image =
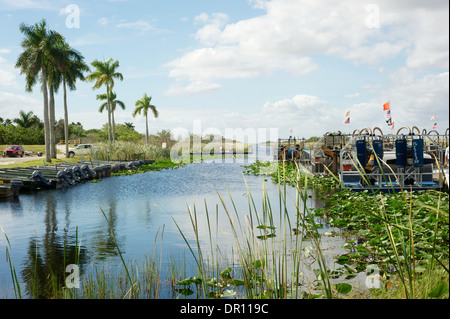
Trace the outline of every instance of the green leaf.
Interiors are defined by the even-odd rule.
[[[352,289],[352,286],[350,284],[344,283],[339,283],[332,286],[339,292],[345,294],[349,293]]]
[[[419,267],[415,267],[415,272],[418,273],[424,273],[427,269],[425,267],[417,266]]]
[[[228,268],[222,271],[220,274],[222,277],[225,276],[230,276],[232,271],[232,270],[231,266],[230,268]]]
[[[191,283],[200,284],[202,283],[202,279],[194,276],[192,276],[176,283],[176,285],[190,285]]]
[[[269,238],[275,238],[276,236],[275,232],[270,234],[258,236],[255,237],[261,240],[265,240]]]
[[[237,279],[235,280],[231,280],[233,281],[229,282],[235,286],[241,286],[245,285],[245,282],[241,280]]]
[[[448,288],[448,286],[446,282],[443,282],[440,284],[427,295],[431,298],[439,298],[441,297],[449,291]]]
[[[253,267],[256,269],[260,268],[262,265],[262,264],[261,260],[256,260],[256,261],[252,263]]]
[[[262,229],[269,229],[274,230],[278,227],[274,226],[260,225],[255,228]]]
[[[176,289],[174,290],[181,294],[185,296],[188,296],[194,294],[194,293],[195,292],[190,289]]]

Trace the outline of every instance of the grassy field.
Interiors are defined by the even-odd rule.
[[[77,163],[79,160],[79,158],[72,158],[56,159],[52,159],[51,163],[45,161],[45,157],[40,159],[26,160],[19,161],[15,163],[11,164],[4,165],[0,165],[1,168],[23,167],[44,165],[44,161],[46,165],[63,164],[64,162],[73,163]]]
[[[8,157],[8,162],[13,161],[16,159],[15,163],[3,165],[2,166],[0,161],[0,167],[4,168],[13,167],[22,167],[33,166],[44,165],[45,158],[45,145],[22,145],[25,151],[36,152],[40,152],[44,153],[44,155],[38,159],[35,159],[36,155],[35,153],[30,156],[25,155],[21,158]],[[75,163],[80,159],[76,158],[64,158],[62,159],[52,159],[52,163],[45,162],[46,165],[57,164],[61,164],[65,162]],[[0,145],[0,149],[2,152],[10,145]],[[59,155],[63,153],[56,148],[56,154]]]

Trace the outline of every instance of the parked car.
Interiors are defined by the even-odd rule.
[[[69,148],[68,155],[69,153],[69,157],[73,158],[74,157],[77,155],[82,155],[89,154],[93,151],[94,147],[92,144],[79,144],[79,145],[73,148]]]
[[[20,145],[12,145],[8,147],[7,147],[3,153],[3,157],[10,156],[14,156],[19,157],[17,156],[23,157],[25,151],[23,147]]]

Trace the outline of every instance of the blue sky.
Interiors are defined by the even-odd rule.
[[[147,92],[160,113],[159,118],[149,120],[151,134],[164,129],[194,131],[194,123],[201,123],[201,132],[211,127],[225,135],[225,129],[277,129],[281,138],[291,134],[300,137],[320,136],[329,131],[351,132],[355,129],[378,127],[391,134],[382,105],[389,100],[396,130],[402,126],[415,126],[429,131],[435,121],[441,134],[449,127],[449,4],[447,0],[420,1],[354,0],[269,0],[176,0],[164,1],[120,0],[74,1],[0,0],[0,118],[16,118],[19,110],[32,111],[42,118],[42,95],[37,85],[31,94],[24,91],[24,78],[14,66],[21,49],[20,23],[33,24],[45,18],[50,29],[60,32],[73,47],[81,52],[88,64],[94,60],[111,58],[120,62],[119,71],[124,75],[124,82],[116,82],[114,90],[127,107],[116,112],[116,123],[133,122],[139,132],[145,132],[144,118],[131,116],[135,102]],[[70,121],[81,122],[86,129],[100,127],[107,122],[106,113],[98,113],[96,95],[104,93],[105,89],[92,90],[93,83],[78,82],[76,91],[68,93]],[[57,118],[63,118],[62,94],[57,94]],[[350,111],[350,125],[344,124],[344,112]]]

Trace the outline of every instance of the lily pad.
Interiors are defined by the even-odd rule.
[[[332,286],[339,292],[344,294],[348,294],[352,289],[352,286],[350,284],[344,283],[339,283]]]

